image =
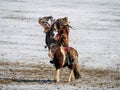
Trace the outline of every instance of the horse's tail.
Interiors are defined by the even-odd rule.
[[[80,67],[78,62],[78,58],[77,56],[75,60],[75,64],[74,73],[75,79],[77,79],[81,78],[80,71]]]
[[[80,73],[80,69],[79,65],[76,65],[74,71],[75,80],[76,79],[82,78],[81,77]]]

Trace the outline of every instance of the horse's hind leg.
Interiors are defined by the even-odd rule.
[[[68,81],[71,82],[69,81],[74,81],[75,80],[74,73],[73,69],[71,69],[69,79]]]
[[[55,82],[59,82],[60,80],[59,79],[60,73],[60,69],[57,69],[56,72],[55,78]]]

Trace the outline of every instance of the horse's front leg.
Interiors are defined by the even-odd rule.
[[[74,74],[74,70],[72,69],[71,68],[69,79],[68,81],[70,82],[75,80]]]
[[[56,72],[55,78],[55,82],[59,82],[60,70],[61,69],[57,69]]]

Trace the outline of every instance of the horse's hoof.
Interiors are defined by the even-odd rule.
[[[54,82],[56,83],[60,83],[58,82],[60,81],[55,79]]]

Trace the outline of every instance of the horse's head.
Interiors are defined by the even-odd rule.
[[[60,38],[58,42],[60,44],[58,45],[68,46],[69,44],[69,39],[67,34],[63,33]]]
[[[56,45],[55,43],[50,46],[49,54],[48,52],[49,57],[53,58],[54,56],[54,54],[58,47],[59,47],[57,43]]]

